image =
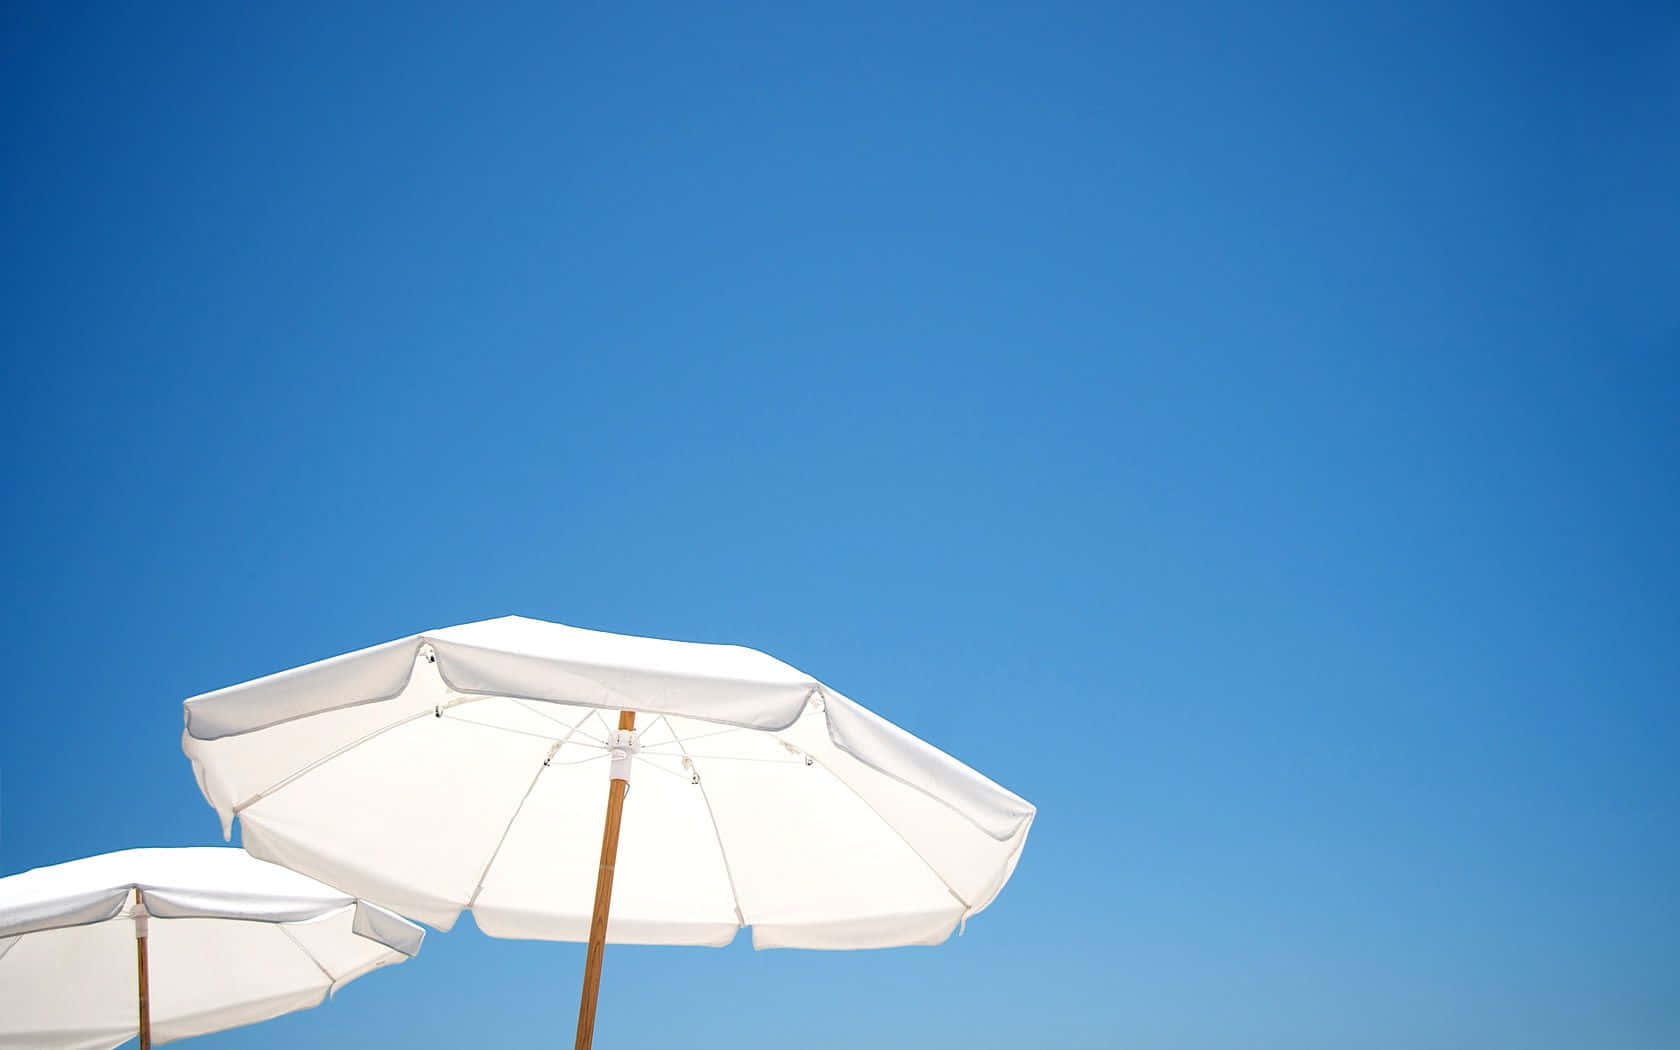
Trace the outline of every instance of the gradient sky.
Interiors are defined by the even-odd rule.
[[[1670,4],[1131,5],[517,6],[11,5],[2,14],[5,640],[12,689],[0,710],[0,872],[126,847],[218,841],[179,747],[182,697],[414,631],[511,612],[634,634],[751,644],[814,674],[1036,802],[1041,813],[1017,875],[993,907],[943,948],[843,954],[627,948],[608,952],[597,1046],[871,1048],[1672,1048],[1680,1044],[1680,293],[1680,16]],[[582,948],[487,940],[466,919],[409,965],[360,980],[329,1006],[191,1044],[210,1047],[569,1045]]]

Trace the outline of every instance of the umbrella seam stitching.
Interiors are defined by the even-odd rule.
[[[192,697],[183,702],[186,734],[194,740],[209,742],[260,731],[298,720],[349,708],[393,700],[406,693],[413,680],[413,663],[425,641],[424,636],[416,635],[409,638],[397,639],[383,645],[397,646],[407,642],[413,642],[413,654],[400,687],[392,693],[357,700],[327,708],[283,717],[267,723],[209,736],[201,736],[194,731],[192,715],[197,708],[192,705],[249,685],[346,656],[359,655],[367,650],[357,651],[270,675],[244,683]]]
[[[444,716],[447,720],[476,727],[553,742],[555,738],[552,734],[538,733],[506,726],[480,722],[472,719],[451,714]],[[592,747],[603,752],[607,749],[587,734],[578,734],[584,737],[586,742],[577,742],[578,747]]]
[[[328,995],[332,994],[338,981],[332,974],[307,947],[292,933],[287,924],[282,923],[273,924],[303,953],[328,980]]]
[[[504,828],[495,848],[483,868],[476,885],[466,904],[466,910],[472,910],[513,826],[541,777],[543,769],[548,768],[549,762],[565,745],[576,731],[590,716],[587,712],[575,725],[571,726],[566,735],[554,743],[535,773]]]
[[[421,718],[434,714],[429,710],[409,715],[362,737],[288,775],[233,807],[231,812],[237,817],[245,810],[321,767],[379,736]]]
[[[744,928],[748,925],[741,902],[719,825],[704,784],[704,777],[698,775],[698,768],[695,766],[701,796],[714,832],[714,838],[718,845],[720,856],[730,888],[737,919],[737,928]],[[683,755],[693,764],[693,760],[680,736],[676,732],[674,725],[667,719],[666,724]]]
[[[936,867],[909,841],[907,837],[866,798],[854,787],[846,781],[825,762],[815,756],[810,756],[813,761],[851,794],[866,806],[883,824],[889,828],[912,853],[936,878],[953,898],[963,907],[965,916],[971,906],[950,884]]]
[[[587,719],[587,715],[570,725],[541,711],[534,707],[531,701],[519,698],[509,698],[518,706],[541,718],[567,730],[565,739],[569,740],[574,735],[578,734],[582,724]],[[584,737],[605,748],[606,742],[583,733]]]
[[[836,734],[833,722],[823,710],[825,729],[831,742],[838,750],[871,769],[937,802],[974,826],[977,830],[998,842],[1006,842],[1015,837],[1024,824],[1029,824],[1036,811],[1018,816],[1014,827],[1006,835],[999,835],[986,828],[981,822],[949,800],[914,782],[864,757],[849,746]],[[989,781],[984,775],[951,756],[946,756],[976,775]],[[775,733],[782,732],[792,728],[791,724],[769,732]],[[812,691],[812,697],[823,691],[820,687]],[[922,741],[928,747],[939,750],[935,745]],[[913,735],[899,727],[895,727],[916,739]],[[1008,791],[993,782],[993,786]]]

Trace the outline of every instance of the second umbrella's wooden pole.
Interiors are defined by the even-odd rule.
[[[151,1043],[148,963],[148,931],[146,918],[142,915],[136,921],[137,971],[139,1042],[140,1050],[150,1050]],[[138,909],[141,905],[141,890],[135,888],[135,904]]]
[[[586,958],[586,965],[576,1035],[575,1050],[590,1050],[592,1044],[601,972],[623,808],[628,788],[628,780],[615,777],[610,780],[605,825]],[[635,712],[621,711],[617,728],[630,733],[635,727]]]

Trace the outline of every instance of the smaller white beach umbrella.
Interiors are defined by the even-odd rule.
[[[425,931],[399,916],[234,848],[131,849],[40,868],[0,879],[0,1047],[105,1049],[139,1036],[141,1047],[241,1026],[317,1005],[344,984],[376,968],[403,961],[417,953]]]

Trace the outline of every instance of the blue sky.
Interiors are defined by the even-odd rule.
[[[838,954],[629,948],[608,952],[598,1046],[736,1047],[1641,1048],[1680,1044],[1679,426],[1680,20],[1667,5],[1422,4],[1391,10],[1340,5],[754,6],[307,7],[10,5],[0,19],[4,326],[5,630],[13,692],[0,711],[0,871],[119,848],[218,839],[177,745],[183,696],[426,628],[513,612],[612,631],[752,644],[813,673],[1035,801],[1041,813],[1018,874],[994,907],[944,948]],[[194,1044],[521,1047],[570,1039],[583,952],[577,946],[490,941],[464,922],[410,965],[360,981],[330,1006]]]

